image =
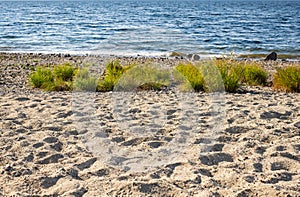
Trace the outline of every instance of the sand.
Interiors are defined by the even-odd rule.
[[[66,62],[71,62],[77,65],[90,61],[96,65],[94,72],[102,73],[104,62],[115,57],[98,57],[32,54],[1,54],[0,63],[0,148],[0,196],[240,196],[300,196],[300,93],[277,92],[268,87],[245,87],[243,92],[234,94],[217,94],[197,93],[181,94],[173,90],[157,92],[122,93],[113,92],[103,93],[45,92],[31,88],[27,80],[32,66]],[[155,57],[155,61],[171,67],[180,60]],[[146,61],[147,57],[119,58],[123,61]]]

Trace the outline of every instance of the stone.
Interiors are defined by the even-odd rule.
[[[197,54],[193,54],[192,59],[192,60],[196,61],[200,60],[200,56]]]
[[[277,59],[277,53],[275,52],[273,52],[268,55],[267,56],[265,59],[265,61],[267,61],[271,60],[276,61]]]

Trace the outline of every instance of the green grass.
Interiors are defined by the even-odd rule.
[[[248,64],[245,64],[241,67],[243,67],[242,82],[248,84],[246,85],[255,86],[261,85],[262,86],[266,85],[267,81],[267,72],[263,69],[262,69],[260,65],[252,63]]]
[[[192,87],[196,91],[215,92],[219,92],[224,91],[232,93],[238,92],[240,86],[244,83],[251,86],[258,85],[265,85],[267,80],[267,75],[266,71],[261,68],[259,64],[239,61],[232,59],[218,59],[218,60],[202,62],[195,65],[191,63],[182,63],[176,66],[176,70],[180,72],[188,81]]]
[[[113,90],[116,84],[119,80],[123,74],[125,72],[129,69],[135,65],[122,66],[119,61],[112,61],[108,63],[107,64],[105,70],[104,75],[99,81],[97,85],[97,91],[102,92],[114,91]]]
[[[29,77],[29,79],[33,87],[43,89],[47,91],[67,91],[72,90],[73,82],[73,77],[75,76],[77,69],[71,65],[69,64],[64,64],[56,66],[52,69],[45,67],[37,67],[36,71],[33,72]]]
[[[46,89],[54,83],[54,76],[51,70],[52,69],[41,67],[37,67],[36,71],[32,73],[29,77],[31,84],[36,88],[41,88]]]
[[[88,67],[78,69],[69,64],[64,64],[55,66],[51,69],[47,67],[38,66],[34,72],[29,75],[29,80],[33,87],[43,89],[47,91],[69,91],[73,90],[80,91],[98,91],[102,92],[113,91],[134,91],[161,90],[175,84],[183,85],[189,91],[192,89],[197,92],[201,91],[210,92],[219,92],[224,91],[232,93],[237,92],[242,84],[253,86],[263,86],[267,84],[267,72],[256,62],[239,61],[232,59],[218,59],[213,61],[201,62],[195,64],[189,63],[179,63],[172,72],[149,62],[142,64],[133,63],[128,65],[121,65],[119,61],[111,61],[106,64],[104,75],[99,79],[89,73]],[[296,64],[283,68],[278,68],[274,76],[273,85],[274,89],[290,92],[300,92],[300,65]]]
[[[75,76],[76,70],[73,66],[68,63],[66,63],[61,65],[55,66],[53,71],[55,76],[57,79],[61,79],[63,81],[72,81],[74,76]]]
[[[296,66],[290,66],[283,68],[278,68],[276,73],[275,73],[273,81],[273,85],[274,89],[280,90],[288,92],[295,92],[299,93],[300,91],[300,66],[298,65],[294,65]]]
[[[152,90],[160,90],[164,88],[165,87],[170,85],[170,72],[155,65],[153,65],[149,63],[145,63],[140,65],[130,66],[130,70],[129,68],[122,76],[116,85],[114,89],[116,91],[131,91]]]
[[[191,63],[181,63],[176,66],[176,70],[182,75],[183,75],[190,84],[193,89],[197,92],[201,91],[205,91],[204,79],[202,74],[201,70]]]
[[[222,76],[225,88],[226,91],[232,93],[237,92],[241,85],[244,84],[252,86],[262,86],[266,85],[267,81],[267,73],[258,63],[241,61],[226,59],[222,59],[220,60],[215,60],[215,63],[219,70]]]

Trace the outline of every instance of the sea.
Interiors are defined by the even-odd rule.
[[[273,51],[284,54],[295,55],[300,55],[300,0],[51,0],[37,0],[9,1],[0,0],[0,52],[7,52],[90,54],[98,54],[132,56],[138,55],[151,56],[165,56],[172,52],[189,53],[195,53],[205,56],[231,54],[267,54]]]

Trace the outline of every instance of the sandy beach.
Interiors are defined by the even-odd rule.
[[[299,196],[300,190],[300,94],[274,91],[269,87],[244,87],[244,91],[234,94],[226,93],[219,95],[213,95],[206,93],[193,93],[186,95],[181,95],[171,90],[156,92],[145,92],[127,95],[113,92],[103,93],[47,92],[32,88],[28,82],[28,76],[36,65],[53,65],[67,62],[79,66],[85,63],[92,64],[91,71],[100,75],[103,71],[106,61],[118,58],[111,56],[85,56],[0,53],[0,60],[0,196],[175,196],[236,196],[240,197],[253,196]],[[169,67],[175,66],[182,59],[178,58],[149,58],[157,63]],[[120,57],[120,62],[149,61],[147,57]],[[263,65],[271,75],[276,71],[272,63]],[[151,130],[140,132],[144,127]]]

